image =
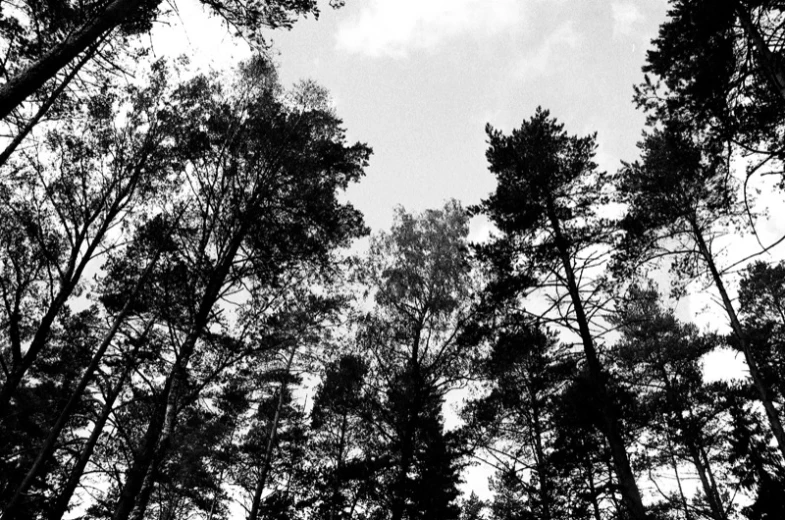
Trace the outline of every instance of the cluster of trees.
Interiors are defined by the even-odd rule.
[[[495,192],[468,211],[455,202],[415,215],[399,209],[392,229],[372,236],[367,253],[351,257],[345,247],[367,233],[361,214],[342,198],[342,191],[361,178],[371,152],[367,145],[349,143],[324,89],[306,81],[286,91],[263,54],[228,73],[190,73],[182,65],[144,61],[145,46],[135,37],[164,15],[161,3],[115,0],[88,4],[20,2],[0,11],[0,33],[4,46],[0,112],[7,135],[0,161],[0,501],[3,519],[128,518],[445,520],[774,519],[785,518],[785,264],[756,258],[773,244],[729,266],[722,253],[723,237],[757,227],[746,184],[755,175],[782,176],[785,81],[781,4],[757,0],[675,0],[650,54],[635,99],[649,117],[639,159],[608,175],[595,165],[596,136],[573,136],[541,108],[510,135],[488,126],[488,163],[498,182]],[[249,42],[263,47],[260,27],[290,27],[299,15],[319,13],[311,0],[204,2]],[[705,331],[678,319],[649,276],[668,267],[673,297],[697,285],[716,295],[729,332]],[[742,380],[712,381],[703,373],[704,359],[720,348],[738,352],[750,376]],[[489,500],[460,496],[459,486],[478,459],[495,468]],[[469,218],[484,214],[497,228],[483,244],[468,243]],[[120,83],[117,70],[149,62],[147,73]],[[458,388],[472,389],[457,414],[447,404]]]

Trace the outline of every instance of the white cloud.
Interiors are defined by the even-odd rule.
[[[639,22],[643,21],[644,17],[637,6],[632,2],[615,2],[611,5],[613,22],[613,37],[624,36],[630,36],[636,33],[636,26]]]
[[[368,0],[358,14],[341,25],[337,34],[338,47],[349,52],[375,56],[406,57],[411,51],[432,50],[448,42],[450,38],[470,36],[475,38],[491,36],[521,26],[523,1],[519,0]]]
[[[550,33],[534,52],[524,57],[517,70],[519,76],[525,80],[542,77],[557,71],[562,63],[566,63],[568,59],[562,53],[564,49],[573,49],[577,47],[580,39],[572,21],[567,21]]]

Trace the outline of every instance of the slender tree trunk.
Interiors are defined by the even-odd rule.
[[[603,433],[609,445],[624,504],[630,515],[636,520],[647,520],[647,514],[628,457],[616,408],[607,394],[605,375],[598,357],[581,298],[571,260],[569,248],[561,230],[561,226],[553,206],[553,201],[548,198],[547,205],[548,216],[554,233],[556,243],[564,270],[568,291],[570,295],[583,344],[591,381],[599,406]]]
[[[592,465],[591,461],[587,456],[586,460],[586,464],[587,476],[589,481],[591,501],[593,512],[596,520],[602,520],[602,516],[597,498],[597,494]]]
[[[712,513],[712,517],[716,520],[724,520],[723,510],[720,504],[717,503],[716,491],[713,486],[708,476],[707,469],[701,457],[698,449],[694,443],[688,443],[688,450],[692,461],[697,471],[703,490]]]
[[[51,430],[32,466],[26,474],[4,512],[4,518],[10,520],[14,518],[16,505],[40,472],[46,460],[51,456],[55,449],[57,440],[72,414],[80,402],[83,394],[99,365],[103,357],[130,311],[132,303],[145,283],[158,259],[159,253],[158,251],[138,280],[121,311],[116,317],[112,325],[95,352],[88,366],[83,373],[80,380]],[[145,334],[153,322],[151,321]]]
[[[675,457],[673,443],[671,437],[670,431],[666,431],[666,437],[668,441],[668,453],[671,464],[674,471],[676,481],[679,492],[680,501],[685,515],[685,520],[692,520],[692,515],[690,512],[686,497],[683,488],[681,478],[679,474],[678,465]]]
[[[534,448],[537,459],[536,468],[539,480],[539,492],[542,510],[542,520],[552,520],[550,490],[550,477],[543,447],[543,438],[542,429],[540,423],[540,410],[538,405],[534,403],[536,400],[536,394],[530,389],[532,401],[532,427],[534,434]]]
[[[712,467],[705,449],[701,443],[698,446],[699,453],[704,463],[711,487],[710,490],[712,492],[718,520],[726,520],[725,508],[724,508]]]
[[[94,55],[104,38],[102,38],[86,51],[83,56],[48,97],[45,102],[41,105],[36,113],[24,126],[0,154],[0,166],[4,165],[16,149],[46,114],[57,99],[65,90],[73,80],[81,69]]]
[[[149,156],[149,150],[145,148],[132,170],[127,186],[116,191],[114,198],[105,197],[102,202],[108,206],[98,227],[90,237],[90,228],[99,218],[101,210],[86,215],[70,253],[69,259],[55,296],[37,327],[26,353],[18,359],[14,355],[14,365],[0,392],[0,423],[7,414],[11,400],[27,372],[31,367],[42,350],[46,347],[53,324],[77,286],[87,266],[115,220],[129,203],[134,194],[145,165]],[[79,256],[83,246],[85,251]],[[147,140],[145,147],[151,144]]]
[[[164,452],[168,450],[172,432],[175,428],[179,409],[180,386],[186,382],[186,369],[197,343],[208,323],[210,312],[218,299],[235,257],[250,225],[250,219],[245,219],[226,247],[217,265],[212,273],[193,320],[193,325],[181,347],[179,356],[173,367],[161,397],[165,405],[157,407],[153,412],[145,437],[144,446],[139,457],[135,458],[133,466],[129,472],[113,516],[113,520],[128,520],[135,507],[143,516],[147,503],[142,504],[139,500],[146,476],[157,459],[165,456]],[[169,430],[169,435],[163,436],[165,425]]]
[[[149,470],[159,452],[158,448],[159,440],[163,431],[167,408],[171,399],[178,394],[176,368],[167,379],[158,404],[153,411],[143,442],[141,451],[134,458],[134,462],[127,476],[113,515],[113,520],[127,520],[130,516]]]
[[[337,457],[336,470],[336,475],[333,480],[333,491],[330,509],[330,520],[335,520],[337,504],[339,500],[341,480],[339,480],[342,471],[347,427],[347,412],[344,411],[341,424],[340,435]]]
[[[135,352],[139,350],[137,346],[116,385],[110,391],[102,408],[101,413],[95,423],[90,436],[84,446],[75,465],[71,470],[67,481],[53,501],[53,505],[47,517],[50,520],[61,520],[67,510],[71,499],[78,486],[85,469],[93,453],[101,434],[112,411],[114,403],[121,392],[126,380],[130,374],[135,356]]]
[[[402,520],[405,512],[408,493],[408,473],[414,457],[415,423],[420,407],[420,390],[421,384],[420,377],[419,354],[422,326],[422,319],[416,326],[415,336],[412,345],[412,352],[410,360],[412,401],[407,410],[407,415],[401,438],[401,458],[398,475],[393,490],[391,513],[391,520]]]
[[[18,73],[0,87],[0,119],[4,119],[28,97],[43,86],[45,82],[54,77],[61,69],[96,42],[107,32],[118,26],[140,9],[143,4],[143,0],[114,0],[108,4],[104,11],[72,33],[63,41],[56,45],[26,69]]]
[[[739,320],[708,246],[705,241],[702,232],[695,219],[690,219],[693,234],[701,255],[709,268],[713,282],[719,292],[727,315],[730,321],[733,332],[743,352],[751,377],[767,416],[773,434],[777,442],[781,454],[785,459],[785,432],[778,413],[773,403],[770,393],[763,380],[757,363],[752,354],[747,336]]]
[[[275,445],[279,420],[287,387],[288,379],[296,350],[296,346],[293,346],[287,361],[285,377],[280,386],[278,400],[272,423],[267,437],[267,441],[261,475],[257,483],[252,502],[251,508],[248,516],[248,520],[257,520],[261,502],[262,494],[267,483],[267,480],[272,462],[272,453]]]

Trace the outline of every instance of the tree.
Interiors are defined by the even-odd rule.
[[[338,192],[360,177],[370,151],[363,144],[348,146],[339,122],[332,113],[315,104],[285,104],[278,96],[277,86],[266,62],[253,61],[242,69],[233,92],[225,93],[216,81],[201,75],[174,90],[171,102],[189,122],[175,136],[190,178],[184,187],[189,200],[193,201],[184,217],[183,233],[177,238],[179,259],[185,280],[173,284],[178,312],[173,316],[174,358],[152,415],[147,425],[143,444],[128,471],[113,517],[117,520],[143,515],[161,460],[170,449],[181,408],[200,394],[192,391],[189,365],[209,356],[214,327],[220,327],[230,337],[229,323],[223,323],[214,311],[217,303],[239,287],[248,287],[250,299],[247,308],[252,316],[262,316],[289,282],[305,283],[309,276],[329,275],[334,262],[334,251],[365,231],[360,214],[350,205],[337,202]]]
[[[30,211],[15,203],[3,206],[16,219],[4,229],[16,239],[5,244],[8,256],[5,302],[13,338],[15,331],[28,335],[4,348],[11,374],[24,361],[37,368],[33,349],[19,347],[33,333],[34,307],[20,297],[36,298],[23,270],[32,270],[41,286],[65,270],[54,262],[61,258],[39,250],[71,241],[80,275],[97,252],[108,255],[99,290],[101,317],[116,318],[117,332],[139,327],[156,347],[137,349],[109,336],[91,343],[93,359],[84,361],[81,390],[66,389],[76,401],[92,402],[93,426],[71,451],[56,443],[47,445],[63,463],[62,487],[47,493],[54,501],[49,518],[60,520],[85,474],[102,474],[111,481],[100,516],[141,517],[150,504],[167,514],[183,507],[207,507],[184,491],[200,485],[216,498],[224,477],[184,483],[172,468],[191,466],[198,475],[204,467],[195,458],[211,451],[179,446],[177,440],[196,434],[190,418],[203,417],[205,427],[218,419],[205,396],[220,386],[223,376],[254,364],[267,349],[279,350],[298,341],[302,346],[315,344],[321,322],[331,319],[344,303],[328,290],[338,266],[336,250],[366,232],[359,211],[338,200],[339,192],[361,177],[371,150],[363,144],[347,145],[340,123],[326,103],[323,90],[306,83],[284,94],[270,66],[261,59],[245,64],[233,80],[203,75],[173,86],[161,67],[154,88],[134,90],[130,104],[145,109],[128,113],[129,135],[112,133],[118,103],[111,96],[90,108],[97,111],[84,134],[52,138],[72,153],[63,160],[65,173],[51,191],[37,186],[43,197],[31,197]],[[136,175],[139,194],[148,206],[127,207],[126,179],[107,176],[94,183],[83,177],[103,167],[103,160],[124,175]],[[132,239],[109,248],[100,240],[132,237],[108,232],[122,211],[128,211],[127,225],[146,223]],[[229,429],[209,433],[215,442],[228,443]],[[39,468],[40,482],[51,482],[53,476],[49,467]],[[67,289],[74,293],[79,276],[69,274]],[[42,200],[55,208],[47,212],[31,203]],[[56,301],[61,309],[50,314],[63,316],[66,296]],[[44,217],[63,227],[62,239]],[[4,513],[9,519],[23,511],[6,508]],[[83,143],[91,138],[97,141],[95,152]],[[86,151],[79,170],[76,158],[80,149]],[[28,226],[17,226],[20,217],[27,217]],[[4,187],[9,198],[22,196]],[[57,441],[58,433],[52,428],[49,437]],[[256,341],[245,340],[252,330]],[[137,215],[143,207],[151,215]]]
[[[484,516],[483,512],[486,507],[485,502],[479,499],[479,497],[472,491],[469,497],[461,502],[461,513],[460,520],[483,520]]]
[[[392,232],[375,236],[367,259],[359,267],[358,277],[374,295],[375,308],[360,322],[360,343],[371,354],[373,362],[369,367],[369,379],[379,381],[372,412],[368,417],[383,442],[390,459],[385,472],[377,475],[384,484],[385,500],[392,520],[434,517],[448,519],[457,517],[458,450],[456,440],[451,432],[444,432],[441,410],[445,393],[464,377],[465,362],[472,347],[459,342],[460,333],[470,314],[470,266],[466,257],[467,215],[454,200],[439,210],[429,210],[416,217],[399,209]]]
[[[160,1],[153,0],[105,0],[89,4],[66,3],[53,6],[25,2],[15,9],[3,10],[2,17],[4,33],[12,43],[9,56],[13,60],[3,67],[13,73],[0,89],[0,119],[4,119],[15,109],[63,68],[91,47],[118,30],[127,34],[145,33],[163,14]],[[203,2],[207,7],[252,44],[263,45],[262,27],[291,27],[298,16],[308,14],[319,15],[315,0],[280,1],[276,0],[231,0],[226,2]],[[40,42],[42,32],[47,37]],[[29,26],[24,21],[28,19],[32,20]],[[334,7],[340,2],[331,2]]]
[[[169,147],[164,141],[170,130],[157,99],[161,93],[163,68],[157,67],[147,88],[131,90],[125,93],[107,92],[91,100],[82,115],[49,135],[40,154],[20,163],[16,178],[4,180],[0,193],[0,211],[3,215],[0,287],[3,299],[3,321],[9,323],[7,336],[3,338],[2,353],[5,376],[0,394],[0,419],[7,416],[15,394],[38,357],[47,347],[49,335],[58,318],[78,290],[84,274],[95,258],[107,251],[118,237],[115,233],[121,221],[128,221],[145,211],[155,212],[147,203],[155,196],[163,197],[167,177],[175,174]],[[115,129],[115,104],[123,101],[130,103],[125,126]]]
[[[758,261],[748,266],[739,284],[739,314],[748,336],[751,353],[760,367],[762,380],[781,406],[785,400],[785,373],[782,368],[785,361],[785,289],[785,263],[769,264]]]
[[[534,116],[509,136],[487,125],[489,144],[487,155],[491,171],[498,179],[497,190],[474,211],[488,216],[502,235],[479,250],[496,272],[498,291],[515,299],[525,295],[532,287],[549,285],[564,292],[556,296],[551,308],[561,313],[555,320],[579,335],[599,418],[598,425],[610,447],[626,510],[633,518],[644,520],[646,514],[625,447],[624,432],[619,413],[608,392],[608,375],[601,362],[595,336],[591,329],[591,318],[599,309],[591,296],[598,293],[599,288],[580,285],[590,277],[590,270],[601,264],[603,256],[600,244],[607,239],[608,226],[596,217],[595,211],[604,198],[602,180],[592,159],[596,146],[594,136],[580,138],[568,135],[546,110],[538,109]]]
[[[767,154],[763,164],[773,157],[782,160],[782,135],[785,110],[785,66],[783,62],[783,13],[781,4],[773,1],[723,0],[672,0],[667,20],[661,27],[658,37],[652,42],[654,48],[648,52],[644,72],[651,73],[665,82],[665,91],[649,81],[637,88],[636,100],[656,117],[663,112],[678,114],[684,120],[692,120],[696,127],[708,132],[710,140],[720,146],[736,142],[744,151]]]
[[[701,365],[702,356],[714,349],[720,340],[714,335],[701,335],[695,326],[679,322],[672,313],[661,308],[655,287],[632,286],[621,304],[616,318],[622,338],[615,347],[616,358],[622,378],[635,387],[644,410],[654,452],[660,451],[652,457],[660,460],[654,462],[673,471],[677,482],[678,494],[674,508],[683,510],[687,518],[693,518],[693,509],[715,520],[726,520],[733,504],[726,502],[728,496],[724,484],[729,480],[716,478],[721,463],[716,454],[723,451],[722,435],[716,433],[726,426],[721,420],[722,412],[712,405],[715,396],[704,386]],[[679,470],[682,458],[688,460],[697,472],[708,511],[702,511],[702,503],[688,505]]]
[[[512,311],[507,314],[499,313],[487,327],[492,333],[490,353],[477,369],[477,378],[491,385],[488,395],[470,401],[463,411],[470,437],[484,453],[485,458],[498,468],[497,487],[517,496],[521,503],[518,507],[528,515],[546,520],[563,516],[570,492],[567,484],[559,479],[559,469],[553,458],[555,440],[557,436],[555,420],[555,401],[569,380],[575,376],[576,362],[557,341],[554,336],[530,323],[530,319]]]
[[[738,223],[738,217],[743,211],[737,202],[737,197],[723,164],[717,161],[711,144],[698,141],[694,129],[674,117],[663,122],[663,127],[646,135],[642,144],[642,162],[628,165],[620,171],[617,177],[617,185],[620,201],[627,205],[627,213],[622,222],[625,234],[619,246],[617,261],[631,273],[647,261],[666,256],[673,256],[672,272],[676,275],[675,281],[692,280],[705,273],[719,294],[736,341],[744,354],[751,378],[763,405],[769,422],[782,454],[785,456],[785,433],[780,419],[751,348],[749,339],[726,287],[713,247],[713,237],[722,230]]]
[[[321,383],[317,390],[311,414],[311,423],[314,448],[322,462],[316,469],[315,489],[316,517],[332,520],[352,517],[353,505],[360,501],[363,493],[362,486],[363,480],[371,477],[353,469],[360,467],[366,454],[357,455],[358,450],[369,449],[369,428],[362,422],[364,415],[364,396],[368,367],[366,362],[358,355],[346,353],[328,365]]]

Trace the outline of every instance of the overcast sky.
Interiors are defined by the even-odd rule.
[[[487,122],[508,132],[532,115],[538,104],[550,110],[572,133],[585,134],[597,131],[600,150],[597,160],[604,169],[615,170],[622,159],[634,161],[644,118],[632,105],[632,85],[642,80],[641,68],[647,47],[665,16],[665,0],[578,1],[556,0],[347,0],[345,7],[334,11],[324,1],[321,18],[299,21],[291,32],[272,32],[283,84],[287,85],[309,77],[329,89],[351,139],[367,142],[375,150],[365,179],[348,194],[374,230],[389,229],[396,204],[414,212],[440,206],[451,197],[467,205],[476,203],[494,189],[493,177],[486,171],[484,126]],[[177,5],[186,28],[166,29],[168,50],[195,51],[198,58],[224,67],[244,52],[232,49],[225,31],[196,22],[195,2],[179,1]],[[482,233],[482,223],[474,226],[475,237]]]

